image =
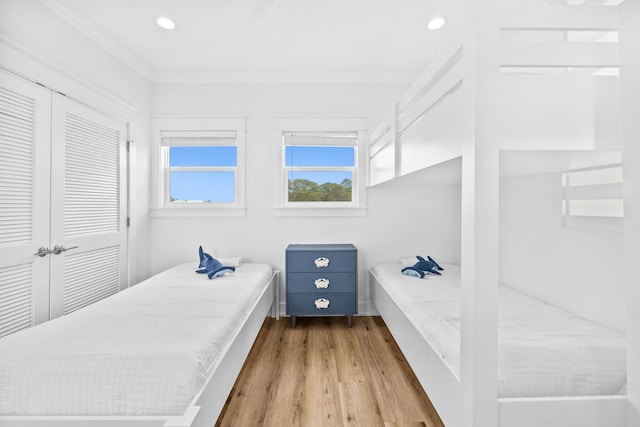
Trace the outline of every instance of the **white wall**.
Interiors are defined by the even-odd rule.
[[[560,173],[545,174],[506,178],[500,181],[500,282],[555,306],[565,309],[597,323],[624,331],[626,307],[624,279],[623,233],[580,229],[562,227],[562,178]]]
[[[152,87],[149,82],[103,49],[75,27],[38,1],[4,0],[0,4],[0,62],[3,66],[104,111],[122,116],[134,123],[136,145],[134,154],[135,162],[132,168],[134,188],[133,194],[131,238],[132,244],[131,282],[136,283],[150,275],[150,262],[147,252],[149,241],[149,227],[148,218],[149,154],[148,137],[150,104]]]
[[[221,256],[242,256],[250,261],[267,263],[284,272],[284,255],[286,246],[291,243],[354,243],[359,251],[359,298],[361,311],[370,310],[366,270],[374,263],[427,253],[446,262],[459,262],[459,188],[448,186],[426,186],[430,177],[412,176],[409,186],[399,182],[368,189],[368,211],[365,217],[302,217],[276,216],[274,182],[280,178],[279,164],[280,146],[272,137],[272,118],[279,115],[368,116],[371,124],[377,123],[386,112],[386,107],[407,88],[401,85],[181,85],[157,86],[154,91],[153,114],[158,115],[247,115],[246,166],[246,216],[221,218],[152,218],[151,265],[154,273],[181,262],[196,262],[198,244]]]

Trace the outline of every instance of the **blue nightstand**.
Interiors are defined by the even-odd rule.
[[[318,316],[347,315],[349,328],[352,322],[352,316],[357,313],[357,249],[351,244],[290,244],[286,250],[286,314],[291,316],[294,328],[297,316]]]

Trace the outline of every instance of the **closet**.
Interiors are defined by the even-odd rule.
[[[4,70],[0,70],[0,337],[71,312],[117,292],[127,286],[127,207],[126,203],[127,125],[126,121],[103,114],[79,102]]]

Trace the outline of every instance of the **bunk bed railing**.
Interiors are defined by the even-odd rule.
[[[461,60],[463,56],[463,45],[455,44],[439,54],[427,67],[418,79],[399,100],[398,107],[399,132],[403,131],[421,117],[433,105],[462,82]]]
[[[578,6],[568,5],[531,5],[503,4],[500,10],[500,20],[502,29],[513,28],[521,29],[552,30],[572,28],[578,30],[592,30],[596,29],[603,30],[617,31],[617,8],[609,6],[583,5]]]
[[[609,6],[582,5],[578,6],[558,5],[505,5],[501,8],[500,21],[501,43],[499,47],[499,63],[501,70],[506,71],[510,69],[547,69],[556,72],[560,69],[569,70],[578,68],[591,69],[595,72],[603,68],[617,68],[619,64],[617,37],[617,8]]]
[[[393,178],[395,174],[395,126],[391,126],[395,119],[393,110],[371,133],[369,139],[369,151],[368,153],[369,169],[368,185],[371,186],[387,181]]]
[[[497,61],[500,77],[494,91],[496,95],[500,129],[497,135],[501,149],[581,149],[597,147],[598,141],[608,140],[613,141],[620,137],[614,127],[603,123],[615,123],[619,114],[618,92],[619,54],[617,23],[618,7],[602,5],[526,5],[504,4],[498,9],[497,22],[500,40],[496,47]],[[593,122],[595,113],[603,118]]]
[[[427,117],[431,116],[444,100],[456,93],[463,83],[464,68],[462,43],[455,41],[443,47],[419,77],[393,106],[391,112],[372,132],[369,139],[369,187],[427,166],[457,157],[459,152],[455,145],[450,143],[453,138],[442,134],[442,128],[435,127],[431,132],[429,126],[419,125]],[[431,144],[435,139],[437,144],[448,144],[453,150],[443,156],[442,150],[432,150]],[[430,151],[438,151],[440,155],[430,155]],[[415,150],[427,155],[416,155]]]

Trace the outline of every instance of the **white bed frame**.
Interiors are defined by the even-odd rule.
[[[247,356],[265,319],[270,313],[274,317],[279,317],[277,312],[279,293],[279,272],[274,270],[267,286],[251,308],[250,313],[238,333],[223,352],[212,372],[199,392],[193,399],[183,414],[179,416],[0,416],[0,426],[7,427],[46,427],[184,427],[212,427],[216,422],[224,406]]]
[[[462,418],[463,392],[460,380],[448,367],[425,339],[395,300],[386,291],[372,272],[369,273],[372,300],[442,420],[447,427],[465,427]],[[599,396],[548,398],[498,398],[498,421],[500,427],[579,427],[627,427],[627,395],[618,396]]]

